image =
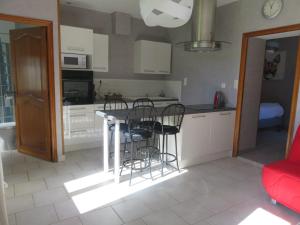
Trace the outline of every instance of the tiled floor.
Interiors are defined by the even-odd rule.
[[[260,169],[239,160],[227,158],[187,169],[179,174],[174,172],[161,179],[158,170],[154,182],[143,178],[129,188],[127,182],[118,186],[106,181],[106,185],[100,184],[87,176],[101,171],[101,156],[97,150],[87,150],[68,154],[66,162],[58,163],[49,163],[25,156],[13,151],[2,154],[6,179],[9,185],[7,192],[7,201],[10,225],[149,225],[240,225],[297,224],[300,220],[300,216],[280,205],[273,206],[264,192],[260,182]],[[67,182],[73,184],[72,180],[76,180],[75,186],[63,185]],[[110,200],[110,195],[122,197]],[[143,183],[156,184],[151,186],[144,185]],[[84,181],[75,179],[86,177]],[[98,204],[105,200],[106,204]]]
[[[266,164],[279,160],[284,159],[285,155],[285,150],[287,139],[287,131],[266,130],[264,131],[260,131],[258,132],[257,141],[257,146],[253,149],[246,150],[246,151],[241,153],[240,156],[246,159],[254,161],[262,164]]]

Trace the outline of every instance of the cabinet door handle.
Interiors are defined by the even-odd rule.
[[[205,118],[207,116],[205,115],[199,115],[195,116],[192,116],[192,118]]]
[[[104,66],[102,67],[94,67],[94,69],[98,69],[105,70],[108,68]]]
[[[155,70],[144,69],[144,72],[155,72]]]
[[[87,132],[87,130],[78,130],[74,131],[69,132],[71,133],[78,133]]]
[[[161,70],[158,72],[163,73],[169,73],[169,71]]]
[[[80,107],[82,108],[72,108],[70,109],[71,111],[76,110],[86,110],[86,108],[84,107]]]
[[[220,113],[220,115],[224,116],[233,114],[230,112],[226,112],[228,113]]]
[[[84,48],[80,47],[76,47],[70,46],[69,45],[68,50],[73,50],[83,52],[84,50]]]
[[[74,115],[70,115],[70,117],[86,117],[88,115],[84,114],[78,114]]]

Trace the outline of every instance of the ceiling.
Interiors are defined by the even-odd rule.
[[[78,7],[88,9],[96,10],[98,11],[110,13],[118,11],[119,12],[123,12],[129,14],[134,17],[138,18],[142,17],[140,15],[139,4],[139,0],[60,0],[62,4],[67,5],[67,4]],[[218,4],[218,6],[220,6],[234,2],[239,1],[237,0],[217,0]]]

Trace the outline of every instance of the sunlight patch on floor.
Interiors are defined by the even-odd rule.
[[[133,185],[129,187],[129,181],[126,181],[119,184],[112,183],[101,187],[98,187],[92,190],[73,196],[72,198],[77,208],[81,214],[88,212],[106,205],[130,195],[154,186],[168,180],[184,174],[189,171],[182,169],[180,173],[176,172],[171,173],[162,177],[156,179],[152,181],[151,179],[146,179],[142,177],[137,177],[132,180]]]
[[[279,217],[261,208],[258,208],[239,224],[240,225],[256,225],[260,224],[265,225],[290,225],[292,224],[287,221],[286,221]]]
[[[108,173],[100,172],[91,175],[76,179],[65,183],[64,185],[68,193],[72,193],[87,188],[100,184],[113,179],[114,177],[112,173]]]

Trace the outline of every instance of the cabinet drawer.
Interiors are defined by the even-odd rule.
[[[75,106],[64,106],[63,108],[64,114],[69,114],[86,113],[92,113],[94,110],[94,105],[77,105]]]
[[[95,117],[94,113],[79,113],[75,114],[68,114],[64,120],[64,129],[72,131],[77,130],[88,128],[94,128]]]

